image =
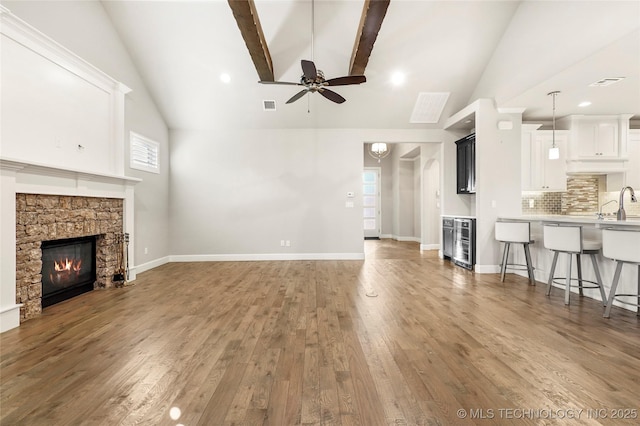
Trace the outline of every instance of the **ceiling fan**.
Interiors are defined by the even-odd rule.
[[[307,93],[312,93],[317,92],[326,98],[336,103],[340,104],[346,101],[346,99],[334,91],[327,89],[327,86],[339,86],[365,83],[367,78],[363,75],[356,75],[334,78],[326,80],[322,71],[317,69],[313,61],[305,60],[301,60],[301,65],[303,73],[299,83],[274,81],[260,81],[259,83],[265,84],[290,85],[304,86],[306,88],[297,93],[286,102],[287,104],[295,102]]]
[[[359,84],[366,82],[366,77],[363,75],[354,75],[335,78],[326,80],[322,71],[317,69],[313,61],[315,26],[315,1],[312,0],[311,7],[311,54],[312,60],[301,60],[302,75],[299,83],[272,81],[259,81],[259,83],[266,84],[291,85],[303,86],[306,88],[297,93],[286,102],[288,104],[292,103],[303,97],[305,94],[318,92],[324,97],[338,104],[344,103],[347,100],[337,93],[326,88],[328,86],[337,86]]]

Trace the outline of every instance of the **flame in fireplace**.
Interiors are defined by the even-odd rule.
[[[49,275],[50,282],[56,285],[67,283],[75,279],[79,276],[82,265],[82,259],[73,259],[65,258],[58,261],[54,261],[54,270]]]
[[[54,268],[56,272],[70,271],[79,272],[81,268],[82,263],[82,259],[71,259],[65,258],[65,260],[60,259],[60,262],[54,260]]]

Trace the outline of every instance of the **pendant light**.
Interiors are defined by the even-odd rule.
[[[561,91],[554,91],[547,94],[551,95],[553,99],[553,116],[552,121],[553,119],[552,138],[552,146],[549,150],[548,157],[550,160],[554,160],[559,159],[560,154],[559,149],[556,145],[555,138],[555,132],[556,128],[555,123],[556,98],[556,97]]]
[[[390,148],[387,143],[373,143],[369,145],[368,153],[374,158],[378,160],[378,163],[380,163],[382,159],[388,156],[390,152]]]

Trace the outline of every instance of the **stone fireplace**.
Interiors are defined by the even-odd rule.
[[[89,237],[95,240],[95,277],[93,289],[119,286],[121,281],[114,282],[114,275],[120,271],[119,250],[123,233],[129,234],[129,265],[135,265],[134,198],[134,187],[141,179],[119,175],[75,170],[0,158],[0,254],[0,333],[19,326],[21,322],[39,316],[42,311],[42,242]],[[131,267],[127,283],[136,279],[135,267]]]
[[[14,89],[1,91],[2,110],[11,112],[11,118],[2,123],[0,152],[0,333],[20,326],[20,321],[39,314],[42,304],[42,241],[90,236],[96,243],[96,270],[95,287],[111,287],[117,257],[114,253],[114,237],[129,234],[129,263],[135,266],[134,187],[141,179],[126,176],[126,159],[125,98],[131,89],[12,14],[6,7],[0,5],[0,31],[3,41],[3,62],[10,71],[3,75],[3,84]],[[135,280],[135,269],[131,268],[129,281]],[[42,79],[50,74],[57,78]]]
[[[118,263],[120,246],[117,238],[123,231],[123,200],[114,198],[33,194],[25,194],[17,193],[16,198],[16,302],[21,305],[20,314],[21,320],[30,319],[42,313],[43,280],[42,243],[53,240],[68,239],[91,236],[95,236],[96,241],[95,276],[94,288],[104,288],[116,286],[112,278],[119,267]]]

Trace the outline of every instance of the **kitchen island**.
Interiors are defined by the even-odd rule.
[[[530,216],[519,216],[499,217],[498,221],[523,221],[531,223],[531,236],[535,243],[530,245],[535,277],[538,284],[547,285],[553,254],[550,250],[544,248],[543,239],[543,225],[551,223],[555,223],[582,226],[584,239],[602,241],[602,229],[609,228],[640,231],[640,218],[628,217],[626,221],[618,221],[613,218],[598,219],[594,216],[546,215],[532,215]],[[616,293],[637,294],[638,288],[638,267],[630,265],[624,265]],[[611,285],[615,269],[615,262],[605,257],[600,253],[597,257],[601,274],[607,297],[609,297]],[[582,269],[584,280],[596,281],[594,271],[590,259],[583,255]],[[516,250],[509,262],[521,264],[525,263],[523,250]],[[557,299],[558,303],[563,303],[562,299],[564,286],[555,285],[559,287],[551,292],[551,298]],[[564,271],[567,256],[559,256],[556,275],[565,276],[560,271]],[[600,294],[597,289],[584,289],[584,296],[601,300]],[[616,300],[613,305],[636,311],[635,307],[623,304]],[[519,271],[516,273],[526,276],[526,271]],[[627,302],[632,303],[637,301],[628,297]],[[575,293],[579,292],[577,287],[570,290]],[[577,276],[577,272],[572,272],[572,276]]]

